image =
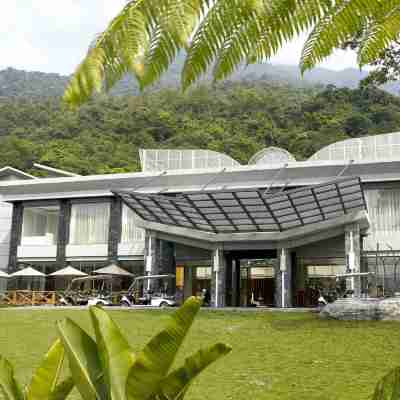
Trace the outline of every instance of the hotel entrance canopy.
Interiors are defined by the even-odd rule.
[[[356,212],[366,210],[366,205],[363,191],[359,177],[347,177],[312,186],[270,194],[264,194],[264,190],[258,189],[232,189],[208,191],[184,192],[175,195],[156,193],[144,193],[135,191],[121,190],[113,192],[143,220],[149,222],[217,234],[263,232],[269,233],[290,231],[300,227],[331,221]]]

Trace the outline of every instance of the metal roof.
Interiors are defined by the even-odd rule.
[[[18,169],[14,168],[10,166],[6,166],[2,168],[0,168],[0,176],[2,177],[13,176],[17,176],[17,177],[25,180],[26,179],[38,179],[38,178],[34,176],[24,172]]]
[[[247,189],[208,191],[184,192],[174,196],[157,193],[144,193],[122,190],[112,192],[118,196],[140,217],[146,221],[215,233],[277,232],[286,231],[295,228],[337,218],[348,213],[366,209],[366,205],[363,191],[359,177],[348,177],[334,180],[317,185],[266,195],[259,189]]]

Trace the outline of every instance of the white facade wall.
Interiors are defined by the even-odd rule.
[[[0,202],[0,270],[6,270],[8,265],[9,252],[11,229],[12,209],[12,205],[8,204],[9,203]]]

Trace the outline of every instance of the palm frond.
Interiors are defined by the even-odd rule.
[[[381,52],[397,38],[400,32],[400,6],[398,0],[130,0],[119,14],[99,37],[75,72],[64,94],[64,101],[74,107],[88,100],[94,93],[109,89],[127,73],[132,73],[137,79],[142,89],[158,80],[182,50],[186,49],[187,53],[180,81],[184,89],[193,84],[213,66],[213,80],[224,79],[242,64],[266,61],[284,45],[300,34],[312,30],[303,48],[300,64],[302,72],[313,67],[349,40],[362,34],[358,57],[360,65],[375,61]]]
[[[303,48],[300,63],[300,67],[303,72],[308,69],[312,68],[331,54],[334,49],[338,48],[347,41],[355,36],[364,30],[375,20],[381,16],[383,11],[390,9],[393,4],[393,0],[386,2],[366,0],[354,0],[342,1],[337,2],[334,8],[327,13],[324,18],[315,25],[306,42]]]
[[[265,6],[264,1],[260,1],[251,8],[246,8],[238,20],[234,29],[227,38],[224,43],[221,50],[217,56],[217,60],[213,69],[213,75],[214,81],[224,79],[234,72],[246,59],[256,43],[261,39],[265,29],[263,22],[265,18],[267,10]]]
[[[165,72],[181,50],[186,47],[195,28],[198,24],[206,9],[208,1],[200,0],[165,0],[157,3],[152,13],[157,16],[150,38],[149,48],[144,58],[145,71],[141,83],[142,87],[149,85],[160,78],[163,72]]]
[[[149,2],[145,0],[135,0],[129,2],[108,27],[97,39],[95,43],[89,50],[83,62],[79,65],[67,87],[63,98],[66,103],[75,106],[87,101],[95,92],[100,92],[103,88],[109,89],[129,71],[140,79],[143,72],[143,66],[141,58],[145,52],[148,45],[148,26],[152,22],[148,14],[144,13],[142,5]]]
[[[362,42],[358,54],[358,63],[362,66],[371,63],[377,59],[385,48],[386,48],[395,40],[400,36],[400,6],[390,10],[389,14],[375,22],[366,33],[366,37]]]
[[[245,10],[249,8],[250,0],[220,0],[211,5],[206,15],[199,25],[195,33],[188,50],[182,73],[181,83],[184,89],[191,85],[201,76],[206,73],[223,47],[229,35],[234,29],[239,19],[239,15],[246,15]]]
[[[249,54],[247,58],[247,63],[262,62],[268,59],[276,53],[285,44],[303,32],[308,30],[313,26],[333,8],[332,1],[328,0],[321,1],[319,0],[272,0],[269,5],[269,11],[265,18],[261,21],[263,24],[263,33],[258,41],[255,42],[254,47]]]

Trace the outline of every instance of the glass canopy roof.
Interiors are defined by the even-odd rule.
[[[396,133],[382,134],[372,136],[368,136],[357,138],[348,139],[334,143],[322,148],[309,158],[309,161],[347,161],[351,160],[358,161],[375,161],[393,159],[398,159],[400,156],[400,132],[394,132]]]
[[[343,178],[317,185],[286,191],[264,195],[264,190],[256,189],[245,189],[187,192],[175,195],[156,194],[131,191],[115,191],[114,194],[118,196],[140,217],[146,221],[215,233],[277,232],[285,231],[295,228],[337,218],[352,212],[366,209],[366,204],[360,178],[356,177]]]
[[[171,170],[178,170],[218,168],[240,166],[238,162],[227,155],[215,151],[198,149],[194,150],[166,149],[140,149],[139,154],[143,172],[149,172]]]

